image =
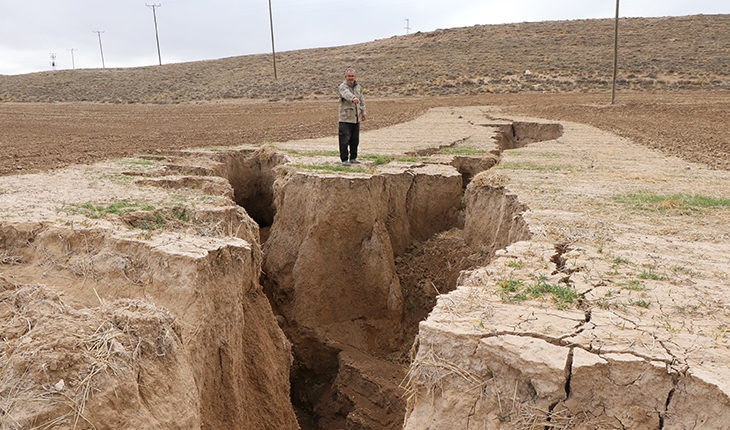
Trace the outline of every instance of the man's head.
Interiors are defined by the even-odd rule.
[[[348,68],[345,72],[345,78],[347,82],[351,85],[355,82],[356,78],[356,73],[354,69],[352,68]]]

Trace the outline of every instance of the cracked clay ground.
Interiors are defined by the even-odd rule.
[[[535,363],[531,390],[551,401],[537,407],[553,410],[557,407],[571,408],[568,393],[578,393],[582,385],[611,383],[653,393],[653,404],[636,406],[655,410],[658,422],[684,413],[672,404],[688,394],[676,388],[681,375],[696,378],[726,395],[730,392],[730,358],[728,298],[730,294],[730,214],[726,207],[702,207],[684,204],[681,195],[722,199],[730,195],[730,171],[715,170],[668,156],[586,125],[561,121],[565,132],[560,138],[502,152],[501,162],[492,173],[530,209],[524,214],[533,238],[509,246],[488,266],[462,275],[457,290],[442,296],[427,321],[421,324],[421,350],[413,365],[415,370],[427,357],[431,362],[464,356],[464,350],[447,339],[428,351],[423,337],[438,331],[454,337],[466,336],[476,341],[466,348],[473,353],[492,339],[500,345],[519,345]],[[6,221],[58,222],[58,206],[85,202],[102,188],[116,199],[133,198],[131,188],[112,183],[108,176],[86,172],[108,169],[110,165],[72,167],[43,174],[0,177],[0,201]],[[362,153],[397,153],[469,139],[484,141],[488,128],[480,125],[512,120],[550,121],[509,116],[496,107],[437,108],[414,121],[362,135]],[[332,148],[332,138],[276,144],[281,149]],[[623,364],[601,381],[583,370],[605,361]],[[554,293],[530,294],[526,289],[536,285],[571,288],[577,295],[561,299]],[[622,393],[625,403],[604,401],[623,411],[631,411],[632,396]],[[406,428],[418,429],[416,411],[408,419]],[[641,428],[640,423],[621,422],[627,428]],[[606,416],[619,416],[604,405]],[[589,407],[596,399],[582,400],[582,405]],[[337,163],[337,157],[327,155],[329,162]],[[659,203],[649,203],[650,198],[659,196]],[[724,399],[718,407],[729,408]],[[491,362],[485,355],[479,362]]]
[[[520,391],[517,385],[503,389],[498,416],[519,426],[536,423],[514,403],[531,395],[549,402],[530,406],[548,412],[557,427],[561,412],[581,409],[586,418],[582,425],[597,425],[601,428],[678,428],[694,428],[728,407],[727,396],[730,391],[730,356],[728,299],[730,292],[730,215],[726,207],[700,207],[685,204],[682,199],[692,195],[720,199],[730,195],[730,174],[662,155],[625,139],[582,124],[563,122],[564,134],[560,138],[504,152],[495,173],[504,177],[506,188],[530,208],[524,215],[533,234],[530,241],[518,242],[501,251],[490,265],[462,275],[458,290],[441,297],[426,323],[421,323],[421,349],[411,372],[423,384],[424,374],[444,366],[460,353],[436,346],[431,340],[449,332],[472,347],[461,351],[471,358],[460,359],[464,379],[475,378],[481,371],[471,363],[490,362],[490,369],[481,369],[482,374],[497,375],[502,364],[524,360],[521,376],[530,380],[530,395]],[[676,387],[694,378],[713,388],[705,392],[694,391],[694,398]],[[416,400],[410,423],[424,422]],[[607,363],[603,379],[588,370]],[[484,112],[494,118],[506,118],[497,108]],[[576,423],[566,419],[558,428],[571,428]],[[677,423],[678,418],[691,416],[694,423]],[[637,415],[646,416],[646,422],[635,421]],[[581,399],[580,391],[595,393]],[[726,394],[721,400],[710,392]],[[576,295],[562,295],[571,288]],[[488,381],[472,383],[489,387]]]

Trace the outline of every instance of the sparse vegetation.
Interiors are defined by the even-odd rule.
[[[364,155],[358,158],[366,160],[372,161],[375,166],[387,164],[394,160],[396,158],[389,155],[370,154]]]
[[[637,291],[646,291],[647,289],[641,282],[641,281],[635,279],[631,279],[633,280],[630,280],[626,283],[618,284],[623,288],[628,290]]]
[[[547,281],[547,277],[543,275],[538,275],[533,284],[526,285],[523,281],[514,279],[500,279],[497,283],[498,292],[503,301],[512,302],[516,302],[534,299],[544,299],[549,298],[557,305],[560,310],[576,304],[579,297],[576,291],[568,286],[564,285],[551,284]]]
[[[116,202],[113,202],[106,205],[97,204],[92,202],[88,202],[80,205],[73,205],[63,208],[62,211],[74,214],[81,214],[90,218],[96,219],[103,218],[107,215],[110,214],[121,216],[127,213],[135,211],[152,211],[156,208],[147,202],[134,202],[126,200]]]
[[[637,276],[638,278],[648,280],[666,280],[669,278],[665,275],[657,273],[654,271],[654,267],[649,267],[646,269],[641,271]]]
[[[622,257],[615,257],[612,261],[612,268],[616,269],[617,268],[622,265],[627,265],[632,263],[628,260]]]
[[[673,214],[692,215],[697,211],[705,209],[720,210],[726,210],[730,209],[730,198],[720,198],[702,195],[676,194],[663,195],[650,191],[640,191],[636,192],[614,196],[613,200],[624,205],[630,209],[665,214]]]
[[[507,265],[509,267],[517,269],[524,267],[525,263],[523,260],[519,259],[513,259],[508,262]]]
[[[641,299],[639,299],[631,302],[629,303],[635,306],[646,308],[649,308],[652,302]]]

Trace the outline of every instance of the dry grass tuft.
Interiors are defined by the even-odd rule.
[[[125,300],[103,304],[97,308],[77,310],[65,304],[57,293],[43,286],[14,286],[0,292],[0,308],[4,309],[2,325],[5,329],[3,347],[0,351],[0,406],[4,415],[0,429],[15,429],[28,427],[46,429],[62,426],[68,428],[97,428],[88,415],[87,406],[94,395],[117,383],[115,379],[135,368],[144,368],[147,361],[163,359],[180,341],[180,330],[171,314],[143,301]]]
[[[509,182],[509,177],[502,172],[490,169],[485,171],[481,172],[474,177],[470,184],[472,187],[481,188],[488,187],[501,188],[506,186]]]

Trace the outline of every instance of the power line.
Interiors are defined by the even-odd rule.
[[[151,8],[153,12],[153,16],[154,20],[155,30],[157,46],[159,65],[162,65],[161,59],[160,48],[158,32],[158,27],[156,17],[156,8],[161,7],[161,4],[146,4],[146,6]]]
[[[105,68],[104,58],[103,51],[101,36],[102,33],[104,33],[104,31],[101,31],[95,30],[91,32],[97,33],[98,37],[100,50],[102,63],[103,68]]]

